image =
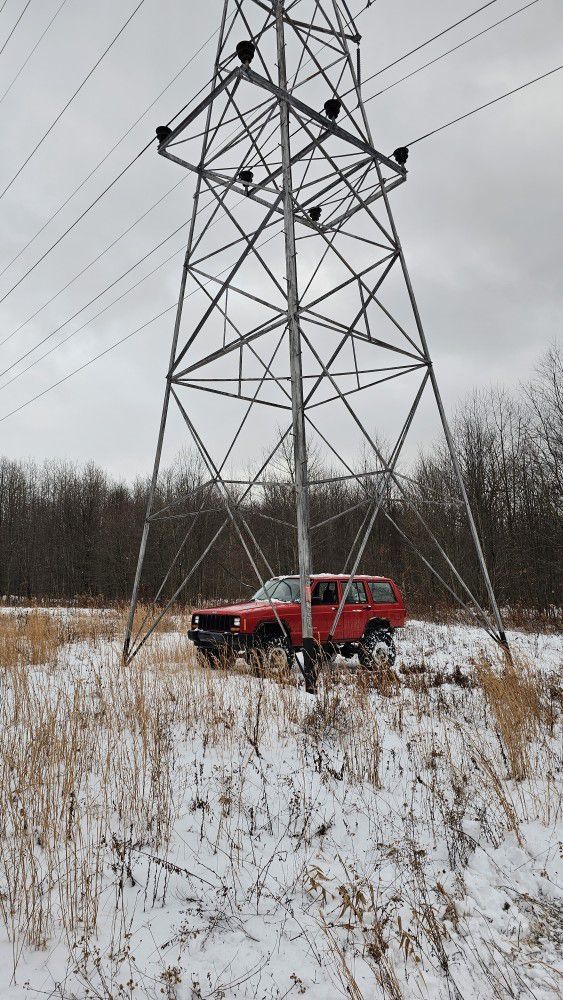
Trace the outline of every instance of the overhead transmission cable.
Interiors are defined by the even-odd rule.
[[[145,2],[145,0],[140,0],[135,8],[86,75],[61,110],[53,120],[40,139],[4,188],[0,193],[0,201],[8,191],[57,124],[99,66],[105,57],[113,47]],[[28,5],[32,1],[28,0]]]
[[[499,0],[488,0],[488,2],[469,13],[462,18],[448,26],[385,66],[381,68],[374,73],[362,80],[362,86],[365,84],[406,59],[467,21],[498,1]]]
[[[0,392],[6,388],[64,345],[110,309],[117,304],[138,287],[142,285],[175,257],[181,253],[185,253],[185,239],[179,246],[154,268],[131,285],[78,327],[20,371],[15,374],[0,386]],[[58,329],[63,329],[64,323]],[[102,291],[108,291],[108,287]]]
[[[0,304],[4,302],[8,297],[64,239],[119,181],[142,155],[154,144],[155,139],[151,138],[142,148],[121,170],[100,193],[80,214],[42,255],[38,259],[14,284],[4,295],[0,297]],[[172,124],[177,116],[173,117],[168,124]]]
[[[29,405],[42,397],[118,347],[167,314],[176,309],[178,304],[176,300],[170,305],[118,340],[109,345],[103,351],[89,359],[84,363],[60,379],[0,418],[0,423],[24,409]],[[257,245],[261,247],[272,240],[278,234],[274,233]],[[183,301],[201,290],[197,288],[184,295]],[[181,247],[162,263],[167,263],[173,256],[185,248]],[[220,271],[216,278],[230,270],[230,265]],[[202,287],[207,287],[214,279],[210,278],[202,283]],[[153,270],[136,284],[140,284],[154,273]],[[120,297],[121,298],[127,293],[123,293]]]
[[[0,348],[9,341],[82,276],[111,250],[175,190],[186,181],[188,177],[184,176],[170,188],[116,237],[110,243],[83,267],[63,286],[31,314],[0,342]]]
[[[432,136],[469,117],[519,92],[536,83],[541,81],[558,72],[563,70],[563,64],[558,66],[530,80],[465,113],[410,141],[406,145],[409,147]]]
[[[17,359],[6,369],[0,373],[0,378],[23,361],[39,347],[67,325],[90,305],[105,294],[120,280],[125,277],[179,231],[174,229],[166,238],[136,261],[117,279],[106,285],[95,297]],[[61,289],[37,310],[2,342],[1,346],[29,322],[111,249],[175,189],[188,179],[184,176],[179,181],[139,217],[95,258],[79,272]],[[108,305],[81,327],[76,330],[27,367],[15,375],[0,387],[1,391],[33,367],[46,356],[65,344],[68,340],[144,281],[146,279],[141,279]],[[154,273],[185,247],[184,243],[180,248],[158,265],[150,274]],[[215,199],[211,198],[195,212],[198,216],[213,204]],[[239,206],[247,199],[244,195],[233,207]],[[219,221],[217,217],[213,222],[210,222],[208,228],[215,226]]]
[[[519,90],[523,89],[527,86],[529,86],[533,83],[537,82],[542,79],[544,79],[546,75],[547,76],[551,75],[551,73],[558,71],[556,70],[552,70],[545,74],[544,74],[540,77],[538,77],[534,80],[530,81],[526,84],[524,84],[507,93],[508,94],[501,95],[500,97],[496,98],[492,101],[488,102],[484,105],[482,105],[478,108],[474,109],[470,112],[468,112],[464,115],[463,115],[449,123],[447,123],[439,128],[430,133],[428,133],[424,136],[422,136],[418,139],[416,140],[412,140],[414,141],[410,143],[411,146],[414,142],[418,142],[425,138],[427,138],[431,135],[435,134],[435,132],[440,131],[444,128],[446,128],[451,124],[455,124],[456,121],[460,121],[461,120],[465,117],[469,117],[469,115],[474,114],[478,111],[490,106],[492,104],[497,103],[497,101],[501,100],[506,97],[510,96],[511,94],[515,93]],[[77,374],[78,372],[83,370],[83,368],[97,360],[101,357],[103,357],[107,352],[108,354],[108,350],[112,350],[113,348],[118,346],[126,340],[127,340],[136,333],[145,328],[145,326],[155,321],[162,315],[162,313],[154,317],[150,321],[149,319],[148,324],[144,324],[136,330],[129,334],[124,338],[116,342],[100,354],[86,362],[87,363],[74,371],[76,372],[69,373],[69,375],[64,377],[62,381],[66,381],[68,378],[72,377],[73,374]],[[101,295],[102,295],[117,283],[123,277],[136,267],[140,263],[147,258],[151,253],[155,251],[153,250],[138,261],[127,271],[117,279],[99,293],[96,297],[96,299],[101,297]],[[139,284],[143,282],[146,279],[142,278],[140,282],[138,282],[120,296],[119,295],[119,299],[113,300],[113,303],[110,303],[108,307],[107,305],[102,312],[106,311],[110,306],[121,299],[125,295]],[[522,9],[521,7],[519,11],[514,11],[512,15],[508,15],[508,17],[514,16],[515,13],[519,13],[521,9],[522,10],[527,8],[525,7],[531,6],[535,3],[539,1],[537,0],[531,0],[530,4],[526,4]],[[46,353],[50,354],[60,346],[63,346],[61,345],[67,342],[65,341],[71,338],[67,337],[66,339],[59,344],[55,345],[49,352]],[[29,400],[23,404],[22,403],[22,407],[18,407],[18,410],[13,411],[11,412],[18,412],[19,409],[27,405],[32,402],[37,398],[40,398],[38,397],[33,397],[33,399]],[[33,348],[25,355],[21,358],[20,357],[19,361],[23,360],[23,358],[28,356],[28,354],[33,352],[40,344],[38,344]],[[458,23],[463,23],[461,22],[456,22],[456,25],[453,25],[446,29],[445,28],[443,32],[440,32],[440,35],[445,33],[447,31],[452,29],[450,28],[457,26]],[[50,391],[51,388],[55,388],[56,386],[61,384],[61,381],[59,381],[52,386],[48,388],[45,392]],[[462,21],[468,19],[468,17],[474,16],[472,15],[479,12],[474,10],[473,14],[472,14],[467,15],[464,19],[463,17]],[[434,37],[433,39],[429,39],[428,42],[423,43],[421,46],[417,47],[417,50],[412,51],[416,51],[420,48],[429,43],[429,41],[434,40]],[[158,270],[162,265],[168,261],[171,257],[166,259],[162,264],[158,265],[158,266],[155,270]],[[355,15],[357,17],[359,13],[362,13],[364,9],[366,9],[371,5],[368,3],[365,8],[364,8]],[[34,367],[32,366],[38,362],[36,361],[43,360],[41,359],[47,355],[43,355],[42,358],[38,359],[31,365],[28,367]],[[8,371],[15,366],[15,364],[19,363],[20,362],[15,362],[13,366],[12,364],[9,369],[6,369],[6,373]],[[3,420],[12,415],[12,413],[11,413],[4,416],[6,417],[0,418],[2,420]],[[490,26],[490,28],[486,29],[484,30],[489,30],[497,24],[502,22],[496,22],[496,24]],[[185,109],[184,107],[175,117],[179,117],[177,116],[182,113]],[[84,306],[79,312],[82,312],[88,306]],[[379,95],[372,95],[372,97],[366,100],[370,100],[374,97]],[[15,379],[11,379],[8,383],[4,384],[6,385],[11,384],[9,383]],[[102,254],[111,248],[109,247],[105,249],[107,250],[102,252]],[[180,251],[179,250],[174,252],[173,256]],[[484,5],[485,7],[490,6],[490,3]],[[49,339],[49,337],[54,335],[52,334],[46,338],[44,339]],[[484,7],[480,7],[479,11],[483,9],[484,9]],[[557,69],[559,69],[563,68],[563,66],[561,67],[557,67]],[[14,378],[20,377],[19,376],[19,375],[14,376]],[[490,0],[491,3],[496,1],[494,0]],[[41,396],[45,394],[44,392],[39,395]],[[501,20],[506,20],[509,18],[504,18]],[[24,374],[24,372],[20,372],[19,374]],[[152,273],[151,271],[150,274],[154,274],[154,270]],[[377,73],[373,75],[375,76],[379,74]],[[468,40],[465,40],[467,41],[466,42],[462,44],[466,44]],[[70,323],[70,320],[65,321]],[[24,370],[26,371],[30,369],[29,368]],[[145,276],[149,278],[150,275]],[[439,35],[437,36],[433,36],[436,37],[440,37]],[[214,32],[215,35],[218,32]],[[485,32],[483,32],[478,33],[481,34]],[[438,58],[442,58],[444,56],[442,56]],[[73,337],[73,334],[69,335]],[[42,344],[45,341],[41,341]],[[6,386],[2,386],[3,389]],[[180,230],[176,230],[175,232],[176,232]],[[169,309],[164,311],[169,311]],[[55,331],[53,332],[59,332],[57,331],[59,330]],[[79,331],[74,331],[75,333]],[[379,71],[377,72],[382,72],[383,71]],[[93,300],[90,301],[95,301],[95,299]],[[210,40],[212,39],[208,39],[208,41]],[[203,44],[207,44],[207,42]],[[194,97],[192,101],[195,99]],[[188,103],[192,103],[191,101]],[[118,237],[118,239],[120,238],[122,237]],[[167,237],[167,239],[169,238],[171,237]],[[159,246],[161,245],[163,244],[159,244]],[[153,249],[157,249],[156,247]],[[87,304],[91,304],[91,302]],[[169,308],[173,308],[172,306]],[[74,318],[74,316],[70,318]],[[66,325],[66,322],[65,324],[62,325]],[[78,329],[82,329],[82,326],[81,328]],[[174,119],[171,120],[174,121]],[[213,37],[212,35],[211,38]],[[411,54],[413,53],[408,53]],[[396,60],[399,61],[401,60]],[[201,88],[204,89],[206,88]],[[144,147],[147,148],[149,147]]]
[[[0,49],[0,56],[1,56],[13,35],[16,29],[30,5],[31,0],[27,0],[27,1],[24,7],[7,37],[5,41]]]
[[[178,303],[174,303],[129,333],[111,344],[100,353],[93,357],[41,392],[30,398],[0,418],[1,423],[62,384],[146,328],[176,307]],[[452,125],[513,95],[563,69],[563,64],[517,87],[447,123],[411,141],[409,146],[421,141]]]
[[[408,73],[404,76],[373,94],[363,100],[364,105],[365,104],[388,91],[417,74],[467,45],[476,39],[486,34],[495,28],[540,2],[540,0],[529,0],[529,2],[485,28],[467,38],[461,42],[413,70]]]
[[[96,166],[49,218],[21,250],[0,272],[0,278],[54,219],[107,159],[168,89],[218,33],[219,29],[216,29],[176,74],[154,100],[120,138]],[[151,139],[132,159],[56,240],[0,298],[0,305],[21,284],[66,237],[114,186],[155,141]],[[167,124],[171,125],[197,98],[208,87],[210,80],[190,100]],[[236,15],[236,10],[231,17],[231,22]]]
[[[91,305],[97,301],[108,291],[126,277],[142,263],[163,246],[189,224],[189,218],[161,240],[134,263],[107,285],[84,305],[74,312],[70,317],[26,351],[23,355],[0,372],[0,377],[4,376],[36,350],[58,333],[62,329],[75,319]]]
[[[37,41],[30,51],[8,86],[0,97],[0,106],[8,94],[42,42],[49,30],[68,0],[61,0],[61,2]]]
[[[0,342],[0,348],[8,342],[77,280],[81,277],[113,248],[159,205],[182,184],[186,182],[188,176],[184,176],[178,181],[161,196],[94,257],[63,286],[23,321],[9,334]],[[197,210],[196,215],[202,214],[215,201],[211,198]],[[27,357],[28,352],[18,359],[11,367],[23,360]],[[136,262],[135,267],[146,258],[142,257]],[[241,204],[245,201],[245,197],[235,204]],[[107,291],[113,285],[108,285],[103,291]]]
[[[0,272],[0,277],[12,266],[54,220],[121,144],[133,130],[211,41],[220,29],[216,29],[200,47],[174,75],[167,84],[131,125],[126,130],[96,165],[51,215],[28,242],[3,268]],[[203,91],[208,84],[206,84],[191,101],[196,99]],[[154,138],[143,148],[142,153],[154,142]],[[139,156],[135,156],[128,166],[134,165]],[[115,180],[119,180],[123,176],[121,172]],[[110,191],[112,185],[105,190]],[[80,216],[77,222],[84,217]]]
[[[15,414],[42,397],[68,380],[107,354],[118,346],[127,341],[170,311],[175,308],[175,304],[164,309],[158,314],[116,342],[108,346],[104,351],[90,359],[77,368],[48,387],[44,390],[0,418],[0,422],[2,422]]]
[[[0,299],[0,305],[20,285],[65,238],[117,183],[138,160],[154,143],[156,139],[152,138],[142,148],[79,215],[42,255],[28,269]],[[161,93],[114,146],[98,166],[104,161],[149,110],[185,69],[218,32],[218,28],[204,43],[168,84]],[[206,83],[190,100],[167,124],[170,125],[193,103],[208,86],[210,81]],[[58,209],[42,228],[43,229],[65,205],[61,205]],[[97,166],[80,185],[84,184],[95,171]],[[79,188],[77,188],[64,204],[67,204],[70,199]]]
[[[144,213],[126,230],[110,244],[96,257],[84,268],[79,272],[62,288],[53,296],[38,309],[22,323],[10,334],[0,343],[0,346],[2,346],[18,332],[40,312],[47,306],[65,290],[76,280],[87,270],[95,263],[117,243],[126,233],[131,231],[132,228],[143,218],[159,203],[173,191],[181,182],[178,182],[178,184],[174,185],[164,196],[155,203]],[[130,128],[127,133],[126,132],[122,137],[123,140],[130,130],[133,128],[156,102],[159,98],[172,84],[183,71],[189,64],[189,63],[193,61],[202,50],[212,39],[218,32],[217,28],[202,45],[184,66],[172,79],[167,86],[161,93],[143,113],[140,117]],[[70,322],[74,318],[94,301],[99,298],[107,291],[112,287],[127,274],[146,259],[147,254],[146,256],[139,259],[128,271],[123,274],[117,279],[100,292],[97,296],[83,307],[62,325],[63,326]],[[28,357],[29,355],[46,341],[56,334],[63,327],[59,327],[23,355],[16,361],[7,368],[2,374],[5,374]],[[29,366],[21,372],[16,374],[15,376],[2,386],[0,388],[4,388],[8,385],[21,375],[28,371],[32,367],[46,356],[51,353],[59,347],[63,345],[71,337],[68,337],[54,347],[40,358],[35,361]],[[168,124],[170,124],[186,110],[208,86],[209,80],[200,90],[197,94],[192,97],[188,103],[180,110]],[[142,152],[146,151],[149,147],[154,141],[153,139],[143,148]],[[138,154],[131,162],[126,169],[130,166],[137,160],[140,154]],[[122,171],[115,180],[117,181],[122,176],[124,171]],[[98,198],[92,205],[88,207],[87,211],[100,199]],[[108,189],[102,193],[100,197],[104,195]],[[114,303],[120,300],[119,299],[115,299]],[[102,310],[103,313],[109,306]],[[83,215],[75,222],[77,223]],[[154,248],[153,251],[150,251],[151,253],[158,248]],[[0,302],[4,300],[5,299],[0,299]],[[39,260],[36,264],[41,262]],[[123,294],[127,294],[129,292],[123,293]],[[136,287],[135,284],[132,288]],[[124,297],[121,295],[119,298]],[[33,271],[33,268],[29,269]],[[109,155],[108,153],[105,158]],[[178,250],[174,253],[179,252]],[[110,149],[110,154],[112,151]],[[67,234],[62,234],[63,236]],[[67,201],[71,199],[69,198]],[[174,233],[170,235],[174,235]],[[59,240],[57,243],[61,241]],[[163,265],[159,265],[159,267],[161,266]],[[78,329],[82,329],[82,327]],[[75,333],[77,332],[79,331],[75,331]],[[36,265],[32,266],[35,267]],[[73,334],[70,335],[73,336]],[[98,168],[93,168],[96,169]],[[49,252],[51,251],[46,251]],[[5,272],[0,272],[3,273]]]

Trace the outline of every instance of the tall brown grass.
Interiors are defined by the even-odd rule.
[[[529,751],[539,733],[545,714],[541,701],[539,675],[534,673],[529,663],[522,658],[503,658],[501,666],[495,665],[487,657],[481,657],[476,664],[477,676],[495,720],[509,761],[511,776],[517,780],[522,780],[532,774],[532,764]]]
[[[552,736],[562,706],[552,705],[549,720],[544,708],[550,682],[524,663],[501,665],[481,656],[475,667],[476,683],[409,684],[409,678],[374,678],[365,672],[324,667],[316,699],[303,694],[294,675],[277,667],[272,675],[262,663],[238,664],[236,673],[208,667],[187,640],[187,621],[171,615],[130,667],[122,666],[120,646],[126,609],[49,614],[37,609],[0,615],[0,917],[11,942],[13,967],[17,972],[25,947],[44,948],[62,932],[75,959],[82,995],[109,996],[109,987],[92,987],[92,958],[111,879],[116,937],[107,952],[133,964],[127,933],[125,886],[133,881],[132,856],[148,857],[153,875],[146,899],[162,901],[171,869],[168,859],[178,815],[187,811],[199,817],[201,837],[231,863],[232,912],[258,911],[267,886],[269,864],[256,864],[255,882],[240,888],[253,862],[245,853],[244,838],[259,820],[267,830],[289,831],[295,862],[291,886],[278,886],[280,900],[306,894],[338,970],[341,986],[359,997],[351,957],[356,946],[374,973],[374,988],[400,1000],[401,969],[431,953],[443,974],[451,926],[462,889],[433,889],[418,842],[429,836],[444,843],[459,887],[475,844],[464,830],[478,815],[493,846],[509,832],[523,843],[523,822],[534,815],[549,823],[562,811],[547,776],[559,766]],[[340,824],[353,789],[371,834],[369,844],[356,844],[355,862],[337,880],[308,862],[330,842],[332,824]],[[273,786],[272,764],[287,752],[296,765],[283,774],[283,790]],[[202,778],[202,761],[212,750],[217,760],[213,778]],[[196,768],[181,748],[187,743],[199,748]],[[315,811],[321,787],[326,791],[326,814]],[[259,787],[259,805],[248,806],[248,793]],[[337,850],[327,845],[324,855],[334,862]],[[502,974],[500,970],[495,996],[503,997]],[[393,822],[395,835],[387,840],[385,823]],[[355,816],[346,820],[353,835]],[[380,865],[388,866],[381,882]]]

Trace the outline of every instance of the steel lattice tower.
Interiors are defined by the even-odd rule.
[[[296,525],[298,551],[305,666],[313,649],[310,594],[311,532],[308,450],[313,442],[340,465],[335,478],[355,481],[364,493],[366,513],[344,571],[355,573],[389,488],[408,501],[407,479],[395,468],[425,390],[433,395],[451,457],[456,509],[464,512],[488,599],[488,611],[477,599],[418,509],[414,511],[418,524],[428,531],[444,571],[420,555],[437,580],[506,648],[506,638],[429,353],[428,345],[390,205],[389,193],[406,181],[404,150],[389,158],[375,148],[361,96],[359,35],[346,0],[225,0],[213,78],[208,93],[175,128],[158,128],[159,154],[195,174],[194,206],[182,274],[152,480],[124,648],[125,660],[130,661],[152,632],[163,612],[146,619],[134,635],[133,626],[151,524],[157,519],[188,517],[187,531],[154,599],[160,601],[180,553],[188,551],[205,498],[197,512],[155,508],[155,496],[170,406],[176,407],[209,475],[204,494],[219,499],[225,515],[166,603],[169,608],[229,526],[238,538],[260,583],[262,566],[274,575],[245,514],[245,503],[261,485],[269,463],[287,442],[292,442]],[[407,404],[404,420],[387,455],[367,422],[389,429],[377,416],[377,386],[400,379]],[[255,425],[267,432],[266,416],[284,417],[286,424],[273,432],[274,444],[246,477],[226,478],[227,463],[236,463],[235,450]],[[202,429],[202,411],[208,424],[213,407],[202,410],[202,400],[216,400],[218,394],[233,405],[230,442],[219,459],[213,458]],[[363,442],[373,461],[371,474],[358,473],[336,444],[330,420],[318,416],[329,411]],[[408,544],[413,544],[386,510],[382,510]],[[361,399],[367,399],[368,416],[362,416]],[[347,594],[335,616],[334,632]]]

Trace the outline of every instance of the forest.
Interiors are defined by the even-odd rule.
[[[530,381],[511,392],[501,388],[469,396],[459,408],[452,423],[464,479],[499,602],[504,607],[558,619],[562,585],[563,449],[563,355],[554,345],[539,361]],[[129,483],[116,481],[94,464],[76,465],[59,461],[26,462],[0,459],[0,593],[6,602],[37,601],[100,603],[126,600],[131,590],[149,486],[148,477]],[[484,596],[469,532],[460,506],[449,501],[458,494],[448,453],[441,444],[421,452],[399,491],[391,485],[358,569],[393,576],[402,588],[412,613],[440,613],[453,601],[419,556],[435,557],[431,533],[438,538],[480,598]],[[187,453],[160,476],[157,508],[172,507],[176,515],[173,520],[154,520],[145,572],[143,600],[152,600],[189,524],[191,533],[168,582],[173,589],[184,577],[192,554],[202,552],[225,512],[195,454]],[[323,470],[313,454],[310,475],[315,482],[311,492],[312,522],[327,521],[313,535],[314,566],[318,572],[347,570],[346,557],[366,514],[366,489],[353,479],[323,485]],[[244,507],[244,518],[259,539],[270,567],[277,573],[296,572],[297,558],[293,532],[278,521],[294,524],[295,514],[290,498],[291,460],[287,459],[268,471],[264,487]],[[226,534],[190,580],[184,592],[186,602],[250,595],[259,586],[235,532]],[[194,525],[186,514],[201,507],[202,512]],[[443,578],[452,584],[448,568],[442,565]]]

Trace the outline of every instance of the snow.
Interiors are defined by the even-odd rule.
[[[520,782],[511,778],[493,715],[475,681],[474,666],[484,650],[494,657],[495,648],[479,629],[413,622],[398,634],[397,678],[387,690],[366,688],[361,671],[343,670],[314,698],[297,687],[251,676],[208,672],[194,663],[188,644],[175,633],[159,634],[133,677],[119,665],[117,640],[78,641],[61,647],[56,664],[27,668],[27,686],[62,713],[71,691],[80,699],[84,733],[92,733],[90,777],[78,794],[82,839],[73,833],[80,852],[98,820],[104,836],[96,846],[101,863],[96,934],[62,928],[58,889],[45,881],[41,893],[54,895],[52,927],[42,950],[11,942],[0,922],[0,997],[4,1000],[101,997],[234,998],[421,998],[477,1000],[510,997],[556,998],[563,987],[562,735],[560,707],[529,748],[531,775]],[[563,636],[510,633],[510,643],[548,685],[556,685],[563,656]],[[144,791],[146,808],[119,809],[114,797],[124,767],[124,751],[140,763],[126,772]],[[161,722],[162,747],[143,746],[131,706],[142,716],[144,703]],[[149,805],[155,781],[170,813],[160,816],[160,835]],[[1,695],[15,705],[19,678],[5,671]],[[33,846],[40,871],[47,872],[47,847]],[[0,894],[7,893],[5,848],[0,855]],[[64,873],[69,844],[53,844]],[[33,736],[13,715],[13,725],[32,746]],[[111,760],[114,777],[98,765]],[[72,619],[72,610],[57,610],[59,616]],[[105,780],[113,792],[102,795]]]

